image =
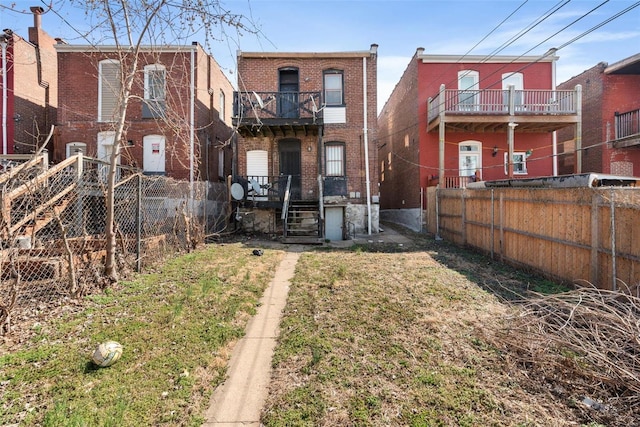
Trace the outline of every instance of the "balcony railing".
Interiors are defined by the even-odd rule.
[[[242,119],[246,118],[257,119],[312,119],[313,122],[322,117],[321,100],[321,92],[234,92],[234,118]]]
[[[572,115],[577,114],[577,94],[575,90],[495,90],[491,89],[483,90],[454,90],[446,89],[428,100],[428,118],[430,122],[438,117],[440,113],[463,115]]]
[[[234,178],[234,182],[241,183],[244,191],[244,200],[280,202],[284,200],[287,182],[290,177],[282,175],[283,176],[237,176]]]
[[[615,139],[621,139],[633,136],[640,135],[640,109],[636,110],[623,113],[615,113]]]

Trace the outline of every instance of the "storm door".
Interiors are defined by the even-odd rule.
[[[279,142],[279,154],[280,174],[283,179],[290,175],[292,176],[291,187],[291,200],[301,200],[301,144],[299,140],[295,139],[286,139]],[[286,180],[281,180],[286,186]]]
[[[279,70],[279,85],[278,108],[278,118],[299,118],[299,113],[298,99],[299,97],[299,87],[298,68],[287,68]]]

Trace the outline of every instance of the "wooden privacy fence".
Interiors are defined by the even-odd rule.
[[[582,284],[590,283],[602,289],[614,290],[628,287],[634,289],[640,285],[640,188],[620,187],[559,189],[504,188],[484,189],[427,189],[427,231],[457,244],[470,246],[488,254],[494,259],[534,270],[554,280]]]

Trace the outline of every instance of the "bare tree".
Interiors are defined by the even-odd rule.
[[[119,280],[116,261],[116,233],[114,203],[117,172],[119,154],[125,139],[128,112],[131,99],[136,98],[135,85],[136,79],[144,65],[144,55],[149,55],[149,46],[158,46],[158,52],[161,45],[189,45],[194,38],[202,40],[205,46],[226,37],[226,29],[242,32],[257,33],[253,24],[243,16],[226,10],[219,0],[69,0],[68,6],[83,9],[90,27],[84,31],[74,28],[80,37],[97,47],[108,44],[115,45],[120,67],[120,91],[113,121],[114,140],[109,160],[109,165],[106,180],[105,200],[106,206],[106,248],[105,275],[113,281]],[[55,13],[62,14],[62,10],[54,10],[55,6],[50,6]]]

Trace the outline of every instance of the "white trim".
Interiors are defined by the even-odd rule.
[[[164,101],[166,98],[166,67],[161,64],[149,64],[144,66],[144,99],[147,100]],[[149,80],[151,75],[150,71],[163,71],[164,73],[163,81],[164,85],[163,90],[163,98],[151,98],[150,93],[150,82]]]
[[[125,46],[105,45],[98,46],[92,45],[79,45],[55,44],[54,47],[58,53],[96,52],[107,53],[116,53],[126,51],[133,51],[134,47]],[[174,46],[176,45],[167,46],[147,45],[142,45],[138,47],[140,52],[167,53],[175,53],[195,51],[199,45]]]
[[[528,175],[527,164],[527,157],[526,152],[517,152],[513,151],[513,157],[522,156],[522,162],[517,162],[514,161],[513,175]],[[506,151],[504,154],[503,166],[504,164],[504,174],[508,176],[508,168],[507,157],[508,153]],[[524,171],[517,171],[515,165],[518,163],[523,163]]]
[[[480,171],[480,178],[482,175],[482,142],[478,141],[470,140],[466,140],[468,141],[463,141],[458,144],[458,156],[459,176],[471,176],[475,175],[476,170]],[[473,169],[467,168],[462,168],[462,155],[477,157],[477,163]],[[463,151],[462,148],[467,146],[472,147],[472,149]]]
[[[82,152],[84,156],[85,155],[87,154],[87,147],[86,143],[80,142],[70,142],[65,145],[66,157],[64,158],[68,158],[76,155],[76,151],[78,150]]]
[[[435,55],[417,55],[417,58],[424,63],[488,63],[524,63],[547,62],[551,62],[560,58],[554,55],[550,56],[494,56],[490,57],[479,55],[471,55],[467,56],[457,55]]]
[[[113,121],[113,117],[115,114],[115,107],[117,104],[117,96],[119,96],[120,90],[120,81],[112,82],[118,84],[118,94],[115,94],[115,98],[114,109],[112,117],[103,117],[103,79],[103,65],[107,64],[114,65],[120,67],[120,62],[114,59],[106,59],[98,62],[98,101],[97,122],[109,122]],[[122,72],[119,69],[118,72]]]

